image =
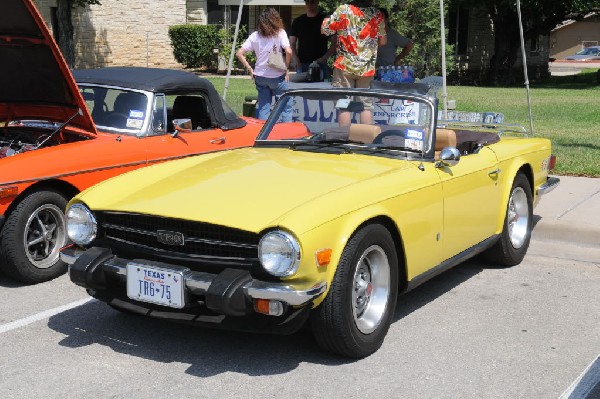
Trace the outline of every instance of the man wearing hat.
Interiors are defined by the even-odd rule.
[[[306,13],[294,19],[292,23],[289,39],[292,50],[292,61],[296,66],[296,72],[307,72],[310,64],[315,61],[320,65],[323,77],[328,78],[327,59],[335,53],[335,35],[328,37],[321,33],[321,25],[325,15],[320,11],[319,4],[319,0],[305,0]]]

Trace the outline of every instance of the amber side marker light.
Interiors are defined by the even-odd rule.
[[[16,186],[7,186],[5,187],[0,187],[0,198],[4,198],[13,197],[17,195],[18,193],[18,187]]]
[[[281,316],[284,310],[284,306],[282,302],[274,300],[262,299],[255,299],[254,304],[254,308],[257,313],[273,316]]]
[[[330,262],[332,253],[332,249],[330,248],[324,248],[326,249],[321,249],[316,252],[315,255],[316,260],[317,264],[318,267],[322,267],[327,266]]]

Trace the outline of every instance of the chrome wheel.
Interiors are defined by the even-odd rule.
[[[66,229],[65,218],[62,210],[55,205],[51,204],[44,204],[36,209],[27,220],[23,234],[23,239],[25,254],[33,266],[42,269],[46,269],[51,267],[59,260],[59,251],[66,243]]]
[[[511,194],[508,205],[507,216],[508,232],[512,246],[517,249],[521,248],[523,246],[527,239],[529,227],[529,208],[528,199],[526,194],[522,187],[516,187]]]
[[[364,334],[371,334],[379,325],[385,312],[389,297],[390,285],[390,267],[386,253],[379,245],[372,245],[365,250],[359,259],[354,276],[352,297],[354,321],[359,331]]]

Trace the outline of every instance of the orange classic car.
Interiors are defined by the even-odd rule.
[[[11,17],[0,19],[0,171],[0,271],[17,280],[27,283],[39,283],[56,277],[66,272],[66,266],[59,258],[59,249],[68,244],[64,212],[68,199],[84,189],[103,180],[146,165],[200,153],[252,145],[263,123],[253,118],[239,118],[225,103],[209,81],[187,72],[147,68],[109,68],[76,72],[79,88],[42,19],[30,0],[1,0],[0,15]]]

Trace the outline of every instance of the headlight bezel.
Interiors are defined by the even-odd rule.
[[[97,237],[98,229],[97,221],[92,211],[83,203],[75,203],[68,207],[65,213],[67,232],[68,238],[77,245],[84,246],[89,244]],[[78,222],[79,226],[83,225],[90,228],[83,236],[81,234],[77,235],[73,232],[74,227],[72,225],[74,222],[75,216],[72,212],[82,212],[78,215],[83,215],[88,219],[84,222],[80,221]]]
[[[301,249],[300,244],[296,238],[290,233],[283,230],[277,229],[266,232],[261,238],[258,245],[258,255],[259,261],[263,269],[270,275],[281,278],[290,276],[296,273],[300,264],[301,256]],[[273,245],[273,243],[269,243],[266,241],[273,238],[280,241],[278,242],[283,245],[281,248],[289,250],[289,264],[281,264],[281,258],[278,265],[273,266],[269,266],[268,262],[265,258],[269,253],[273,255],[274,251],[264,252],[267,248],[264,247],[267,245]],[[280,257],[286,251],[280,251],[279,253]]]

